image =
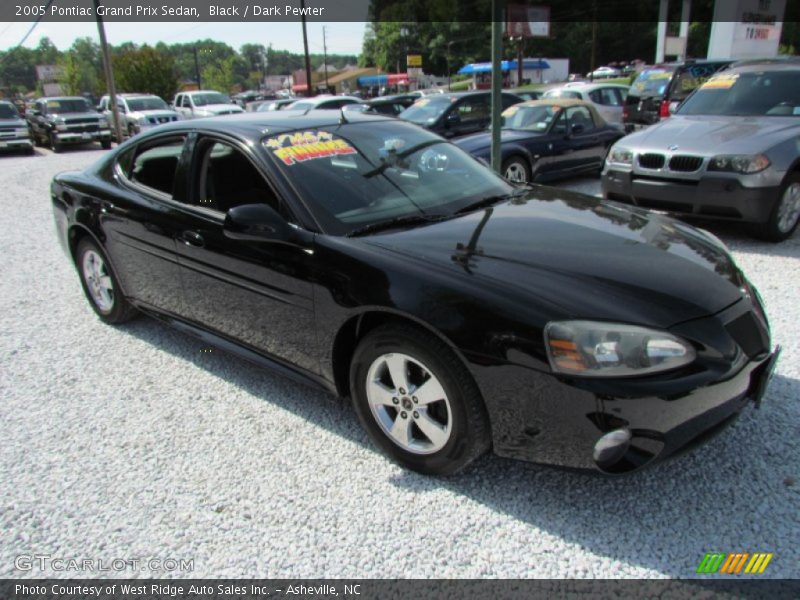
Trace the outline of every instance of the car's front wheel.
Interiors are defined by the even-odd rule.
[[[770,242],[780,242],[790,237],[797,227],[800,220],[800,173],[791,173],[780,188],[778,199],[766,223],[755,225],[754,232],[757,236]]]
[[[104,254],[96,244],[87,238],[83,238],[78,244],[75,256],[76,264],[85,294],[91,306],[102,321],[111,324],[117,324],[125,322],[136,316],[137,312],[121,293],[117,279]]]
[[[528,183],[531,178],[531,171],[527,162],[523,157],[515,156],[506,160],[502,166],[502,171],[505,178],[514,183]]]
[[[458,471],[485,452],[490,447],[490,430],[487,415],[479,392],[469,372],[452,350],[440,339],[423,329],[403,324],[388,324],[371,331],[357,347],[351,367],[351,387],[354,406],[361,422],[376,445],[397,462],[406,467],[422,473],[441,475]]]

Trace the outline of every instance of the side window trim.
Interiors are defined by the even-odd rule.
[[[142,193],[159,201],[165,201],[173,204],[184,205],[186,204],[177,197],[186,193],[186,185],[179,182],[186,177],[185,161],[190,147],[190,134],[186,132],[169,132],[157,137],[144,140],[128,151],[118,154],[114,162],[114,174],[121,183],[140,193]],[[172,195],[166,193],[130,179],[123,169],[119,159],[130,151],[133,155],[132,160],[141,152],[143,146],[148,147],[179,138],[183,138],[183,146],[176,169]]]

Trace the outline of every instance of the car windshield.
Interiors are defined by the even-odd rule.
[[[545,132],[553,121],[560,113],[561,107],[552,105],[536,105],[532,106],[518,105],[507,108],[502,114],[502,129],[522,130],[538,132]]]
[[[468,154],[434,134],[400,121],[362,122],[267,136],[263,141],[265,150],[296,187],[326,232],[335,235],[345,235],[383,223],[398,220],[445,218],[478,202],[504,197],[516,189],[495,173]]]
[[[634,82],[630,90],[629,95],[636,96],[663,96],[674,72],[674,68],[657,68],[643,71]]]
[[[167,104],[160,98],[154,96],[152,97],[130,98],[126,100],[130,111],[160,110],[163,110],[168,108]]]
[[[581,94],[576,91],[565,89],[555,89],[546,91],[543,96],[545,98],[560,98],[581,99]]]
[[[447,97],[440,98],[432,97],[425,97],[418,100],[399,115],[402,119],[419,124],[425,124],[434,123],[451,104],[451,99]]]
[[[201,93],[196,93],[191,95],[195,106],[204,106],[214,104],[228,104],[231,102],[229,97],[219,92],[205,92]]]
[[[12,104],[8,103],[0,103],[0,119],[14,119],[19,117],[16,107]]]
[[[685,99],[689,94],[706,81],[722,66],[718,63],[708,63],[706,64],[695,64],[679,70],[676,73],[672,87],[670,91],[670,99],[679,101]]]
[[[68,113],[89,112],[92,110],[86,100],[79,98],[74,99],[48,99],[46,102],[46,109],[48,113]]]
[[[287,106],[287,109],[292,110],[306,110],[313,109],[315,105],[312,102],[296,101]]]
[[[681,105],[678,111],[679,115],[769,116],[791,116],[800,117],[800,77],[796,70],[736,73],[732,72],[723,72],[711,78]]]

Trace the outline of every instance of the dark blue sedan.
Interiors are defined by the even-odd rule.
[[[508,108],[502,113],[502,174],[512,182],[548,181],[588,172],[599,174],[609,148],[625,134],[620,129],[606,123],[593,106],[585,102],[559,98],[523,102]],[[456,144],[476,157],[490,160],[491,133],[485,132],[468,136],[455,140]]]

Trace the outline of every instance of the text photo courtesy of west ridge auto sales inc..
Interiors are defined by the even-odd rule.
[[[0,598],[174,598],[548,596],[795,598],[800,594],[800,232],[800,5],[782,0],[444,1],[380,0],[286,0],[280,3],[190,0],[152,5],[132,0],[17,0],[0,6],[0,251],[3,258],[0,300]]]

